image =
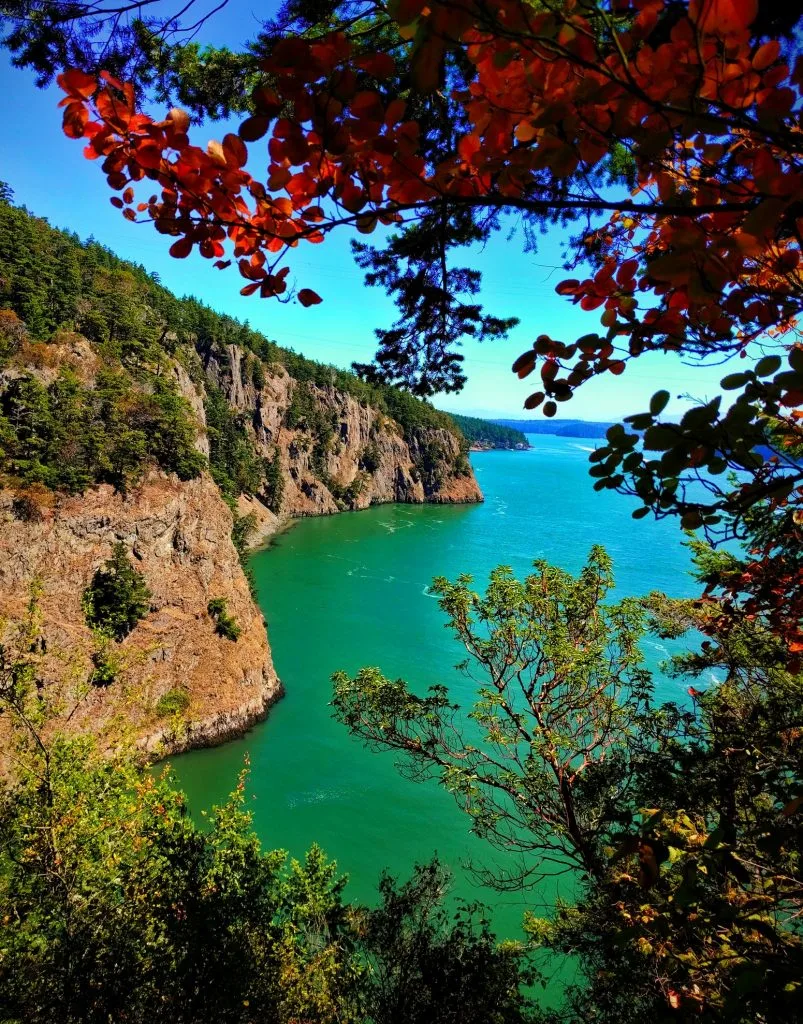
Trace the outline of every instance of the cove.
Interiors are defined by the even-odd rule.
[[[377,665],[390,677],[403,677],[421,692],[430,684],[446,682],[460,701],[471,699],[471,683],[452,668],[464,655],[444,626],[444,616],[427,590],[433,576],[472,573],[479,589],[495,564],[509,564],[518,575],[527,574],[534,558],[544,558],[576,573],[593,543],[604,543],[614,560],[618,595],[638,595],[657,588],[675,597],[694,594],[689,555],[675,520],[632,520],[633,501],[610,492],[594,493],[587,471],[591,442],[533,434],[530,452],[477,452],[471,458],[486,500],[479,506],[380,506],[361,512],[300,521],[252,561],[277,671],[287,692],[266,720],[243,738],[214,749],[195,751],[173,759],[174,771],[194,813],[222,801],[234,785],[247,753],[252,764],[248,787],[255,828],[266,847],[282,847],[298,858],[316,841],[349,877],[348,898],[371,901],[382,868],[405,878],[413,865],[436,854],[454,871],[454,894],[491,905],[493,925],[500,936],[516,937],[525,907],[537,909],[561,891],[568,895],[568,878],[537,894],[498,894],[479,885],[465,863],[504,863],[504,856],[468,834],[469,820],[434,783],[415,784],[398,775],[391,755],[370,754],[330,717],[330,675],[340,668],[352,673],[365,665]],[[680,698],[685,685],[657,675],[658,696]],[[644,653],[655,672],[668,649],[651,641]]]

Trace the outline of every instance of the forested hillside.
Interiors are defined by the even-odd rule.
[[[561,420],[504,420],[494,421],[501,426],[526,433],[543,434],[548,434],[567,437],[602,438],[606,436],[607,431],[613,424],[609,422],[586,421],[573,419]]]
[[[34,373],[17,374],[0,399],[0,449],[7,471],[25,481],[72,491],[103,481],[122,487],[149,462],[189,479],[203,466],[193,449],[190,412],[166,370],[165,359],[174,357],[197,383],[203,376],[203,365],[212,357],[227,364],[230,345],[244,350],[243,372],[258,389],[264,385],[266,366],[281,367],[298,383],[337,390],[397,421],[408,441],[427,427],[447,431],[462,441],[450,416],[405,393],[364,382],[351,373],[318,363],[282,347],[232,317],[217,313],[194,298],[176,298],[141,266],[126,262],[93,240],[83,242],[74,234],[57,230],[25,210],[0,201],[0,359],[6,364],[15,353],[22,353],[23,361],[40,368],[55,358],[45,349],[31,346],[38,341],[70,342],[73,333],[89,340],[100,366],[89,391],[71,370],[62,368],[46,387]],[[239,491],[257,492],[269,474],[241,440],[239,447],[230,439],[226,450],[212,443],[212,467]]]
[[[482,448],[505,449],[513,449],[528,446],[527,439],[521,431],[507,426],[480,418],[461,415],[452,413],[452,417],[463,435],[471,446]]]

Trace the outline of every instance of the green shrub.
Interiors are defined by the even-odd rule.
[[[96,636],[98,645],[91,657],[93,667],[90,679],[92,686],[105,688],[112,685],[120,676],[123,666],[123,660],[119,652],[115,650],[111,638],[97,631]]]
[[[188,693],[184,689],[173,688],[162,695],[157,701],[154,709],[157,716],[161,718],[165,718],[183,714],[188,708],[190,704],[190,698]]]
[[[379,467],[381,459],[380,452],[377,444],[371,440],[363,449],[359,458],[359,468],[370,474],[374,474]]]
[[[280,454],[278,446],[271,460],[265,460],[265,475],[263,490],[265,501],[269,509],[277,515],[280,511],[284,488],[284,478],[281,463]]]
[[[261,390],[265,387],[266,380],[264,368],[260,359],[256,357],[253,362],[251,370],[251,377],[253,385],[257,390]]]
[[[348,485],[342,485],[328,476],[324,476],[322,481],[333,496],[341,509],[352,508],[357,499],[362,492],[367,482],[367,475],[362,472],[358,472],[354,479]]]
[[[217,634],[232,641],[236,642],[241,634],[242,630],[234,617],[227,612],[227,599],[222,597],[210,599],[207,608],[208,613],[215,621],[215,630]]]
[[[248,560],[248,541],[256,526],[256,517],[253,512],[245,516],[240,516],[237,511],[236,502],[232,502],[233,524],[231,536],[252,597],[256,597],[256,588],[253,570]]]
[[[83,592],[82,604],[87,623],[94,629],[119,641],[129,634],[139,620],[147,614],[151,595],[143,576],[129,561],[125,545],[119,541],[114,547],[111,557],[96,571],[90,584]]]

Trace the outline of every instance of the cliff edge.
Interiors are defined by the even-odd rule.
[[[153,471],[124,498],[107,484],[73,497],[58,497],[33,518],[20,518],[12,490],[0,489],[0,621],[21,622],[32,593],[37,592],[42,634],[48,654],[41,663],[44,681],[64,689],[62,722],[69,715],[69,730],[114,734],[126,727],[147,751],[158,754],[218,743],[241,733],[261,719],[283,690],[272,665],[264,622],[251,594],[231,537],[232,515],[209,476],[184,482]],[[105,686],[95,683],[98,640],[89,627],[82,606],[82,594],[118,540],[124,543],[151,593],[149,612],[113,650],[116,677]],[[213,598],[223,598],[242,631],[236,642],[219,635],[206,607]]]
[[[36,593],[41,632],[39,671],[61,705],[56,719],[71,730],[114,735],[125,729],[150,753],[159,754],[225,741],[260,720],[282,692],[271,659],[265,624],[249,587],[246,552],[293,517],[329,514],[385,502],[477,502],[483,499],[467,457],[468,444],[449,416],[406,393],[364,381],[352,373],[306,359],[192,298],[177,299],[142,267],[124,262],[96,242],[83,242],[0,200],[0,644],[8,640]],[[124,636],[110,636],[91,628],[82,595],[117,547],[151,593],[143,613]]]

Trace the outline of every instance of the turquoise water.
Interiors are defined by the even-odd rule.
[[[554,897],[554,889],[526,896],[495,894],[477,885],[466,862],[486,863],[500,857],[468,833],[468,819],[435,784],[415,784],[398,776],[391,755],[370,754],[330,717],[330,675],[340,668],[354,674],[362,665],[379,665],[387,676],[405,678],[418,689],[445,681],[468,700],[470,684],[452,668],[462,655],[444,626],[443,614],[426,589],[433,576],[471,572],[482,587],[492,566],[503,563],[524,575],[539,556],[577,572],[593,543],[604,542],[615,562],[618,595],[636,595],[657,588],[677,597],[693,593],[688,557],[676,521],[631,520],[632,501],[614,494],[594,492],[587,472],[590,441],[532,435],[532,451],[478,453],[471,457],[486,500],[481,506],[382,506],[363,512],[301,521],[253,559],[260,601],[266,617],[275,664],[288,692],[266,721],[242,739],[212,750],[196,751],[175,759],[174,768],[194,812],[222,800],[233,786],[247,752],[251,759],[250,788],[255,825],[266,846],[285,848],[298,857],[316,840],[350,877],[349,896],[369,901],[382,866],[401,876],[435,852],[454,869],[456,893],[492,904],[497,932],[514,937],[524,909]],[[659,678],[661,697],[681,697],[682,684]],[[655,669],[667,650],[654,644],[644,650]]]

